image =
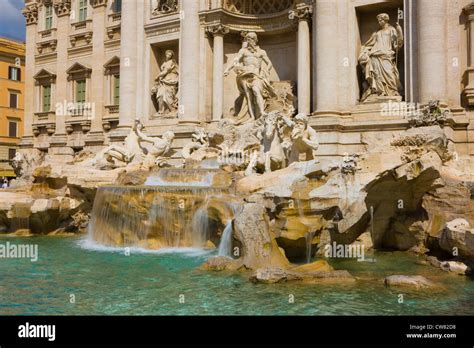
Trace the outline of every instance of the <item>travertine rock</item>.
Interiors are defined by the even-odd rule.
[[[469,222],[462,218],[458,218],[447,223],[444,229],[439,242],[442,249],[446,251],[451,254],[456,251],[458,252],[458,255],[453,255],[463,257],[469,259],[474,259],[474,229],[470,227]]]
[[[384,284],[389,287],[394,287],[399,286],[406,287],[404,286],[410,287],[414,287],[418,289],[423,288],[430,288],[435,287],[435,284],[431,281],[422,276],[415,276],[397,275],[393,275],[385,278],[384,280]]]

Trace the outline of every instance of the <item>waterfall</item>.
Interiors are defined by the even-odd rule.
[[[312,241],[315,235],[315,232],[309,232],[305,234],[306,244],[306,263],[311,263],[312,253]]]
[[[221,240],[219,245],[218,254],[220,256],[226,256],[231,257],[232,253],[232,244],[233,230],[232,221],[228,221],[222,234]]]
[[[151,174],[146,183],[151,185],[137,186],[108,186],[100,187],[97,191],[88,228],[90,240],[108,246],[134,246],[153,249],[157,249],[165,247],[204,247],[210,239],[217,245],[217,234],[218,228],[233,218],[234,210],[232,202],[236,200],[232,192],[232,179],[231,174],[211,169],[183,169],[169,168]]]
[[[203,207],[199,208],[194,215],[192,222],[192,236],[193,246],[203,247],[210,237],[210,232],[209,219],[208,214],[206,209],[206,205]]]

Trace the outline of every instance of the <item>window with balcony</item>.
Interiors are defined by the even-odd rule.
[[[75,81],[75,102],[78,103],[85,103],[86,99],[86,81],[84,80],[79,80]]]
[[[35,113],[46,113],[51,112],[52,107],[53,103],[53,86],[56,80],[56,75],[42,68],[38,73],[34,75],[35,83]]]
[[[51,108],[51,85],[46,85],[42,86],[42,112],[49,112]]]
[[[53,7],[51,4],[45,6],[45,19],[44,24],[45,30],[49,30],[52,28],[53,14]]]
[[[79,0],[79,6],[78,10],[79,16],[79,21],[85,21],[87,18],[87,0]]]
[[[120,102],[120,59],[116,56],[115,56],[107,62],[104,66],[105,69],[104,74],[106,79],[106,83],[108,94],[108,102],[106,106],[110,113],[116,113],[118,109]]]
[[[21,81],[21,69],[17,67],[10,66],[8,72],[8,76],[9,80],[17,81]]]
[[[122,9],[122,0],[115,0],[113,6],[113,11],[116,13],[120,13]]]

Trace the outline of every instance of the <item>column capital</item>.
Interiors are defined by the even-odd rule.
[[[54,0],[53,3],[54,8],[58,17],[69,15],[71,10],[71,0]]]
[[[22,13],[26,20],[26,25],[28,25],[37,24],[38,18],[38,6],[36,3],[32,3],[32,4],[25,7],[22,11]]]
[[[312,6],[308,5],[303,5],[289,11],[289,19],[299,22],[302,21],[310,21],[312,16],[312,12],[313,12]]]
[[[468,21],[473,21],[474,19],[474,2],[471,2],[471,3],[464,7],[462,11],[467,17]]]
[[[217,24],[213,24],[206,26],[206,31],[207,35],[211,36],[215,36],[219,35],[223,36],[229,33],[230,31],[229,27],[225,25],[219,23]]]

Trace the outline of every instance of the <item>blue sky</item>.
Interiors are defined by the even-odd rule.
[[[0,36],[6,37],[22,41],[25,41],[25,21],[21,11],[24,6],[24,0],[0,0]]]

